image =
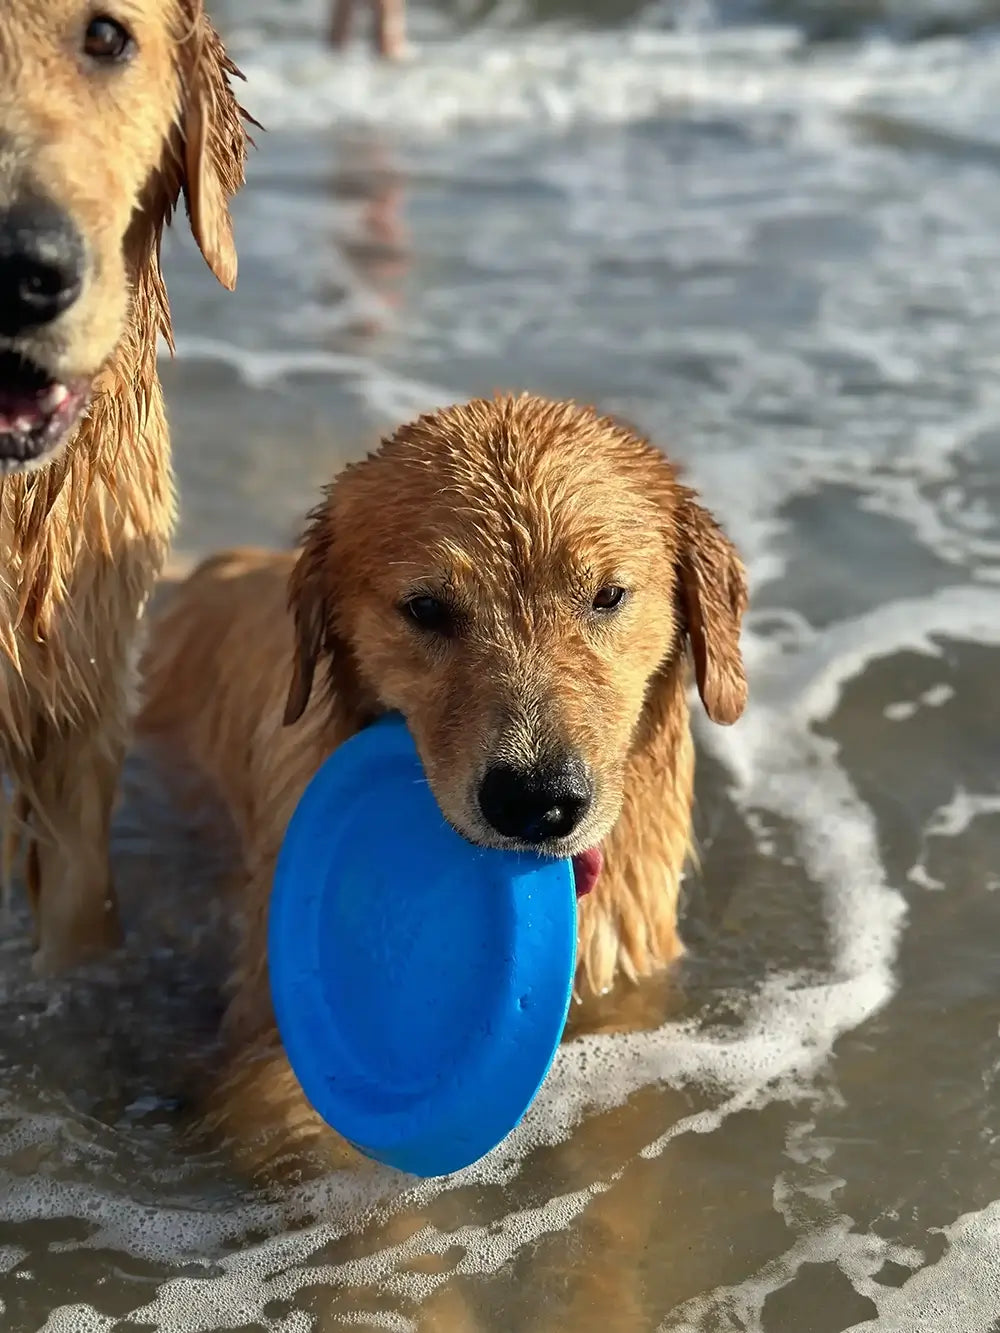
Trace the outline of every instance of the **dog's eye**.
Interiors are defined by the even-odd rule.
[[[449,635],[454,630],[455,620],[453,611],[447,603],[436,597],[429,595],[417,595],[407,600],[402,607],[403,614],[413,623],[423,630],[442,635]]]
[[[626,589],[616,585],[608,585],[600,589],[593,598],[593,609],[598,612],[608,613],[617,610],[622,604],[626,597]]]
[[[85,32],[83,46],[84,53],[93,60],[103,63],[121,63],[130,58],[135,48],[135,42],[129,31],[117,21],[105,15],[99,15],[90,20]]]

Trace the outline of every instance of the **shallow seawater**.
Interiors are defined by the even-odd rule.
[[[164,366],[184,503],[178,549],[191,554],[231,542],[289,543],[322,482],[399,418],[471,393],[514,386],[594,401],[631,419],[682,462],[745,552],[755,591],[746,639],[752,706],[732,731],[699,722],[698,870],[687,879],[683,929],[690,951],[675,976],[617,992],[583,1011],[526,1123],[488,1160],[452,1179],[420,1183],[378,1168],[265,1191],[240,1178],[225,1154],[192,1152],[177,1105],[187,1059],[211,1049],[225,920],[209,903],[227,851],[175,815],[141,757],[129,767],[115,855],[132,937],[123,957],[53,986],[31,981],[20,911],[0,943],[0,1295],[4,1333],[356,1329],[453,1333],[842,1333],[987,1333],[1000,1327],[1000,692],[1000,57],[994,4],[800,0],[663,6],[555,3],[416,10],[414,60],[397,71],[321,52],[318,4],[231,3],[216,10],[248,79],[243,100],[265,124],[237,212],[241,286],[222,294],[179,232],[168,252],[179,356]]]

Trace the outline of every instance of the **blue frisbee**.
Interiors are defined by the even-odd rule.
[[[372,1159],[420,1176],[444,1175],[473,1163],[501,1142],[524,1116],[550,1066],[564,1031],[576,968],[576,897],[571,862],[475,847],[445,823],[403,720],[391,716],[360,732],[336,750],[313,778],[290,821],[277,864],[270,906],[269,969],[276,1020],[289,1061],[309,1101],[330,1126]]]

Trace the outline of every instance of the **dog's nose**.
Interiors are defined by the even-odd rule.
[[[492,828],[502,835],[528,843],[538,843],[567,836],[575,830],[590,807],[593,793],[591,780],[583,763],[576,757],[555,764],[523,769],[503,764],[491,765],[482,779],[478,796],[481,811]]]
[[[81,236],[67,215],[49,202],[34,201],[20,203],[0,212],[0,334],[12,336],[49,323],[71,306],[79,296],[84,278],[85,256]]]

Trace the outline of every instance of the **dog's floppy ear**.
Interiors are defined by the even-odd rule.
[[[225,52],[223,44],[204,12],[203,0],[184,0],[182,7],[185,28],[179,48],[179,72],[181,80],[180,132],[182,140],[181,181],[192,231],[204,257],[221,284],[231,290],[236,284],[237,260],[228,201],[243,184],[247,149],[244,121],[250,119],[235,100],[230,81],[234,77],[242,77]]]
[[[322,657],[326,670],[327,703],[332,717],[347,735],[367,724],[380,711],[377,699],[363,681],[356,655],[340,624],[343,610],[339,593],[344,552],[335,540],[339,522],[334,513],[335,488],[344,484],[340,479],[326,487],[323,498],[308,517],[300,554],[289,579],[288,602],[294,621],[294,639],[292,669],[284,716],[284,725],[292,725],[302,717],[312,694],[317,665]]]
[[[697,500],[694,491],[681,487],[681,505],[677,515],[680,540],[678,555],[678,593],[684,628],[690,642],[699,693],[708,716],[716,723],[730,725],[741,716],[747,700],[747,685],[739,640],[742,619],[748,601],[746,572],[735,548],[709,513]]]
[[[326,507],[325,502],[310,515],[302,549],[289,580],[288,603],[293,616],[295,631],[292,672],[283,721],[287,727],[300,719],[309,701],[317,663],[321,655],[330,650],[330,613],[327,565],[328,544],[325,525]]]

